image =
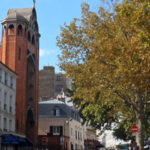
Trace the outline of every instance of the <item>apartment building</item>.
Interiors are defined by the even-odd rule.
[[[72,107],[68,106],[65,102],[55,99],[53,100],[49,100],[41,102],[39,102],[39,128],[38,132],[39,138],[40,148],[42,148],[43,144],[42,138],[43,139],[47,138],[47,148],[51,150],[83,150],[84,148],[83,128],[81,124],[79,115],[77,110],[76,110]]]
[[[16,111],[15,113],[16,105],[16,82],[17,74],[14,72],[1,62],[0,63],[0,128],[2,132],[2,133],[15,132],[15,117]]]

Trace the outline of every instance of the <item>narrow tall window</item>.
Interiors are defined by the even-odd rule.
[[[16,128],[18,132],[19,126],[19,120],[16,120]]]
[[[12,112],[12,95],[10,95],[10,101],[9,105],[10,103],[9,112]]]
[[[3,35],[5,38],[6,34],[6,26],[4,26],[3,31]]]
[[[7,118],[4,118],[3,121],[4,131],[7,131]]]
[[[8,76],[8,75],[5,71],[5,83],[7,86]]]
[[[7,93],[4,93],[4,110],[7,110]]]
[[[19,36],[23,36],[22,35],[23,30],[22,25],[18,25],[17,32]]]
[[[33,34],[32,39],[32,44],[35,45],[35,39]]]
[[[60,110],[57,106],[56,109],[56,116],[60,116]]]
[[[28,33],[28,41],[32,40],[31,39],[31,36],[29,31]]]
[[[9,120],[9,131],[12,131],[12,120]]]
[[[10,80],[10,87],[13,88],[13,77],[11,75]]]
[[[21,60],[21,48],[19,48],[18,57],[19,60]]]
[[[10,25],[9,26],[8,33],[9,35],[14,34],[14,25],[12,24]]]

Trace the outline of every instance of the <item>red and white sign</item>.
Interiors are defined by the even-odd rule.
[[[42,137],[42,142],[44,142],[48,143],[48,138],[46,137]]]
[[[133,125],[131,129],[132,131],[132,133],[137,133],[138,131],[138,127],[134,125]]]

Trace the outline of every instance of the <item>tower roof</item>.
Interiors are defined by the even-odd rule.
[[[8,20],[6,21],[11,20],[21,20],[29,22],[31,17],[33,14],[33,12],[36,18],[36,12],[34,7],[30,8],[18,9],[9,9],[7,15],[4,20],[4,21]]]

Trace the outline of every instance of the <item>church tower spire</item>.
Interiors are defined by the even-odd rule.
[[[33,6],[35,9],[35,6],[36,0],[33,0]]]

